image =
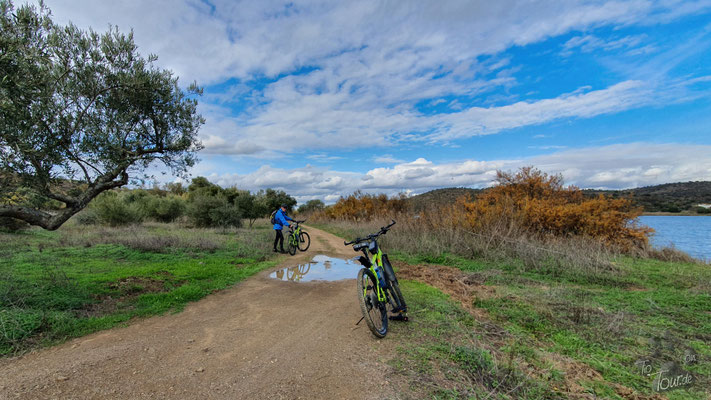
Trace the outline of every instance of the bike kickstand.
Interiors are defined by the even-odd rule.
[[[361,321],[362,322],[364,319],[364,317],[360,317],[362,318],[354,325],[359,325]]]

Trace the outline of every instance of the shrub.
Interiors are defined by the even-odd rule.
[[[91,207],[97,215],[98,221],[102,224],[112,226],[116,226],[141,223],[145,215],[139,204],[135,202],[129,203],[123,194],[112,191],[102,193],[102,194],[92,201]]]
[[[219,207],[212,209],[209,213],[212,225],[211,226],[224,228],[231,227],[241,227],[242,223],[240,210],[236,206],[226,203]]]
[[[147,212],[148,216],[156,220],[156,221],[169,223],[174,221],[184,215],[186,208],[185,201],[176,196],[169,196],[167,197],[156,197],[152,198],[150,203],[149,203]]]
[[[346,197],[341,197],[336,203],[325,210],[325,215],[330,218],[335,219],[342,219],[360,221],[368,221],[378,218],[382,218],[388,215],[395,215],[406,211],[407,205],[404,193],[394,198],[389,198],[384,194],[375,195],[369,194],[365,194],[360,191],[356,192]]]
[[[212,218],[210,214],[212,210],[221,207],[227,203],[224,199],[212,196],[202,195],[191,197],[186,213],[192,224],[197,227],[208,227],[212,226]]]
[[[194,226],[199,227],[228,227],[232,226],[237,227],[241,226],[241,214],[239,209],[235,206],[229,203],[224,197],[200,195],[192,197],[187,210],[187,214]]]
[[[488,230],[492,225],[519,226],[531,234],[539,236],[583,236],[603,240],[611,244],[627,249],[646,245],[652,229],[635,225],[634,220],[641,214],[641,210],[633,208],[631,200],[625,198],[615,199],[602,196],[592,199],[585,199],[581,190],[573,186],[564,187],[561,175],[551,176],[531,167],[525,167],[514,174],[498,171],[497,176],[498,185],[480,194],[475,201],[461,199],[456,206],[464,210],[466,218],[466,226],[474,231]]]
[[[95,225],[99,223],[99,218],[96,211],[94,207],[87,207],[79,213],[74,217],[79,225]]]

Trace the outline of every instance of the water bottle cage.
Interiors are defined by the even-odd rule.
[[[379,266],[375,268],[375,269],[377,276],[378,281],[379,279],[380,286],[384,289],[388,288],[388,283],[384,277],[384,273],[382,267]]]

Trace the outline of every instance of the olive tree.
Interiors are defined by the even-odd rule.
[[[145,177],[147,168],[155,162],[162,163],[175,174],[182,175],[196,162],[196,152],[202,148],[196,134],[205,120],[197,113],[197,97],[202,90],[194,83],[186,90],[182,90],[172,72],[155,66],[156,56],[142,57],[137,51],[132,32],[126,35],[113,28],[103,34],[78,29],[75,25],[60,26],[52,21],[50,12],[41,2],[39,7],[28,5],[15,8],[10,0],[0,0],[0,217],[10,217],[51,230],[56,229],[102,192],[125,185],[132,179]]]

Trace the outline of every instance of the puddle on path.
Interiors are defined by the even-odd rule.
[[[317,255],[311,262],[278,270],[270,274],[271,278],[287,281],[301,282],[318,281],[334,281],[348,279],[355,279],[361,264],[355,259],[348,260],[330,257],[323,255]]]

